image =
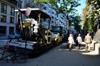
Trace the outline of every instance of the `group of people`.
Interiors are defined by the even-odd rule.
[[[68,37],[68,46],[69,46],[69,50],[71,50],[72,48],[75,44],[78,43],[77,45],[78,45],[79,49],[79,50],[83,42],[85,42],[85,49],[86,51],[90,51],[90,47],[89,46],[91,43],[92,42],[92,38],[91,36],[90,33],[87,33],[87,35],[85,36],[84,41],[83,41],[83,38],[81,37],[81,34],[78,34],[78,36],[76,38],[74,38],[73,34],[69,34],[69,37]],[[77,40],[75,41],[75,40]],[[76,42],[77,41],[77,42]]]

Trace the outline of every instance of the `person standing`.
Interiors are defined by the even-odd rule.
[[[80,48],[82,43],[82,39],[80,34],[78,34],[77,39],[79,50]]]
[[[86,47],[86,51],[90,51],[90,49],[89,45],[90,45],[92,41],[92,36],[91,38],[90,33],[87,33],[86,37],[85,35],[85,40],[84,40],[86,44],[85,49]]]
[[[72,34],[70,34],[68,38],[69,50],[71,51],[73,44],[75,44],[74,39]]]

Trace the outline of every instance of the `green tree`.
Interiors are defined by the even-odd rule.
[[[80,1],[74,0],[63,0],[63,3],[59,4],[62,6],[60,6],[60,10],[61,10],[66,13],[72,13],[77,10],[75,8],[80,5],[79,2]]]
[[[73,21],[75,29],[80,32],[81,28],[80,24],[81,20],[81,17],[77,15],[78,16],[74,16]]]
[[[80,25],[79,24],[80,19],[74,15],[76,15],[76,10],[77,12],[76,7],[78,7],[80,4],[78,0],[63,0],[62,4],[61,2],[59,9],[58,7],[59,12],[61,12],[65,14],[66,14],[66,19],[67,17],[69,28],[71,26],[74,20],[74,28],[75,27]],[[71,15],[75,17],[75,18],[70,19]],[[74,19],[75,20],[76,20],[75,22]],[[78,19],[79,19],[79,20],[78,21]]]
[[[100,0],[87,0],[85,10],[86,12],[86,16],[84,16],[85,20],[84,21],[84,29],[85,27],[88,32],[93,32],[94,30],[93,29],[98,25],[96,24],[100,25],[99,24],[98,18],[100,14],[100,10],[98,9],[100,9],[100,5],[98,4],[100,4]]]
[[[48,3],[55,4],[56,2],[56,0],[33,0],[34,3]]]

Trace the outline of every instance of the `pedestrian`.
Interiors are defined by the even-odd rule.
[[[82,43],[82,39],[80,34],[79,33],[77,37],[76,41],[77,39],[79,50],[80,48]]]
[[[85,35],[85,40],[84,40],[86,44],[85,49],[87,50],[85,51],[90,51],[90,46],[88,45],[90,45],[92,41],[92,36],[91,38],[90,33],[87,33],[86,37]]]
[[[71,52],[73,45],[74,43],[75,45],[74,39],[72,34],[70,34],[68,38],[69,49]]]

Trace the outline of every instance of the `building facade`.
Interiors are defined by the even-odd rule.
[[[15,35],[16,31],[16,18],[15,9],[17,6],[17,1],[15,0],[0,0],[0,38],[6,38],[10,35]]]

